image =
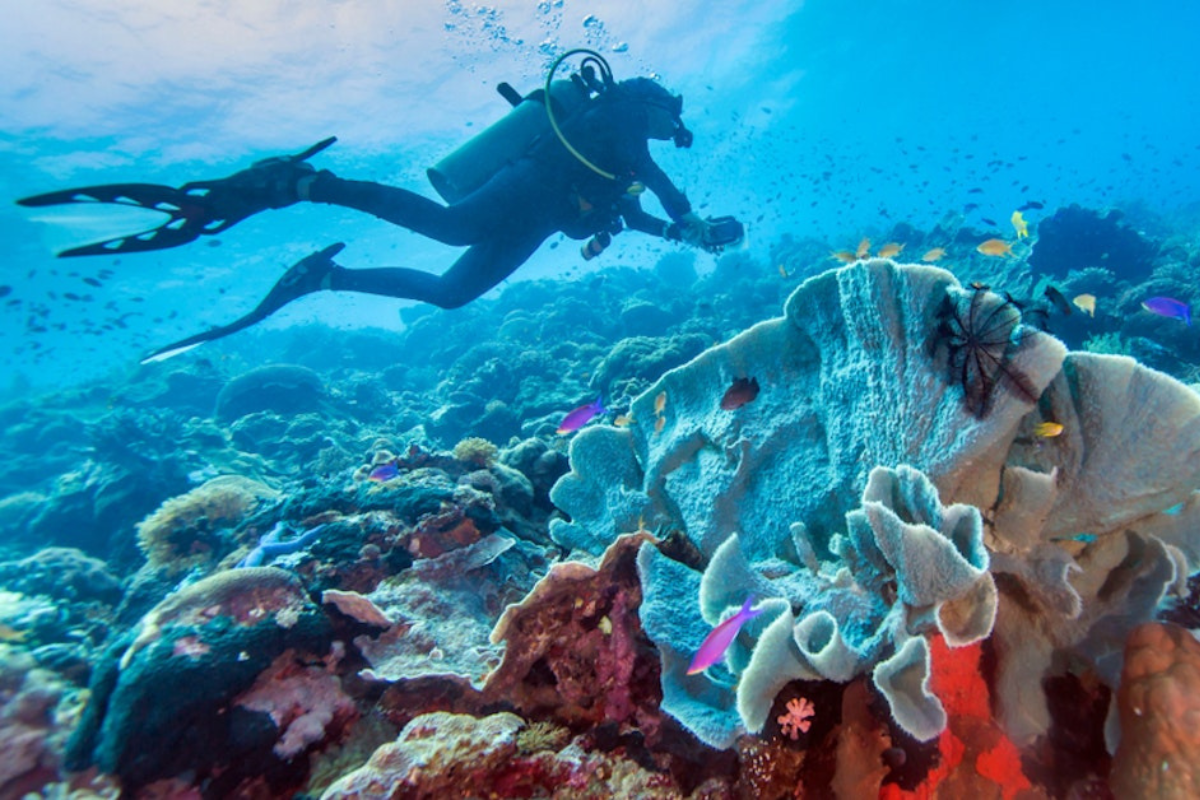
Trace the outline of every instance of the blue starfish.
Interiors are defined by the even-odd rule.
[[[267,533],[262,536],[254,549],[235,565],[235,568],[254,567],[270,564],[277,557],[294,553],[314,542],[325,525],[319,525],[297,537],[286,541],[280,541],[281,537],[289,530],[280,521]]]

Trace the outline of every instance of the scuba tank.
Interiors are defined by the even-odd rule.
[[[553,134],[546,107],[546,90],[539,89],[522,97],[506,82],[496,88],[514,106],[508,114],[465,143],[427,170],[428,180],[447,203],[455,203],[483,185],[501,169],[521,156],[537,138]],[[587,90],[570,80],[564,79],[549,83],[549,96],[556,118],[570,118],[590,101]]]
[[[455,203],[483,185],[504,167],[525,153],[539,137],[554,134],[578,158],[593,169],[610,178],[615,177],[589,164],[563,137],[558,121],[572,117],[615,84],[608,64],[598,52],[576,48],[561,55],[550,68],[543,88],[522,97],[509,83],[498,84],[497,91],[514,107],[508,114],[465,143],[427,170],[427,175],[434,188],[447,203]],[[554,75],[565,59],[576,54],[585,54],[581,69],[568,79],[554,80]]]

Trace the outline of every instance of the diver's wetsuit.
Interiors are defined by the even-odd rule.
[[[565,137],[593,163],[617,175],[617,180],[607,179],[583,165],[552,133],[533,144],[528,152],[459,202],[446,206],[407,190],[366,182],[341,179],[326,171],[319,172],[308,188],[308,200],[358,209],[449,245],[470,247],[442,276],[406,268],[334,269],[329,280],[332,289],[419,300],[449,309],[467,304],[504,280],[531,256],[546,238],[559,231],[579,240],[610,229],[619,217],[630,228],[662,237],[667,224],[642,210],[639,202],[625,190],[636,180],[655,193],[674,221],[690,211],[688,200],[652,159],[649,152],[645,106],[633,100],[604,98],[562,126]]]

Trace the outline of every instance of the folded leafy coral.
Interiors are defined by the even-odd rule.
[[[1200,551],[1200,508],[1191,493],[1200,480],[1200,398],[1176,381],[1123,358],[1071,353],[1053,337],[1025,328],[1011,303],[981,288],[964,289],[943,269],[870,260],[807,280],[786,302],[784,317],[763,322],[665,375],[632,403],[634,425],[621,430],[601,426],[582,432],[571,445],[571,472],[555,485],[551,499],[570,516],[551,525],[551,535],[563,545],[596,553],[639,520],[682,535],[694,553],[686,566],[646,546],[638,558],[645,596],[642,621],[662,656],[663,707],[709,744],[728,747],[741,731],[761,729],[777,690],[794,677],[835,679],[873,670],[901,725],[923,738],[936,734],[937,718],[912,689],[925,666],[911,633],[937,628],[953,647],[979,640],[999,625],[1001,716],[1017,742],[1046,729],[1040,682],[1056,652],[1072,651],[1115,682],[1123,633],[1150,615]],[[685,676],[687,662],[708,631],[750,595],[760,596],[761,612],[706,675]],[[762,387],[755,401],[729,410],[719,402],[733,381],[750,377]],[[974,319],[986,322],[987,342],[965,359]],[[1061,437],[1036,437],[1036,425],[1049,420],[1063,425]],[[998,361],[980,395],[981,362]],[[948,332],[948,313],[963,324]]]

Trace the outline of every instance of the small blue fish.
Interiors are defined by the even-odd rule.
[[[1094,534],[1084,533],[1070,535],[1057,537],[1052,537],[1050,541],[1075,541],[1088,544],[1095,542],[1098,538],[1098,536]]]
[[[687,674],[692,675],[703,671],[721,659],[746,622],[762,613],[761,610],[752,610],[753,596],[749,596],[736,614],[713,628],[701,645],[688,668]]]
[[[1190,308],[1187,303],[1168,297],[1150,297],[1141,304],[1144,309],[1158,315],[1182,320],[1190,327]]]
[[[557,429],[557,434],[561,435],[578,430],[599,414],[608,413],[602,404],[602,395],[599,395],[594,402],[577,408],[568,413],[564,418]]]

